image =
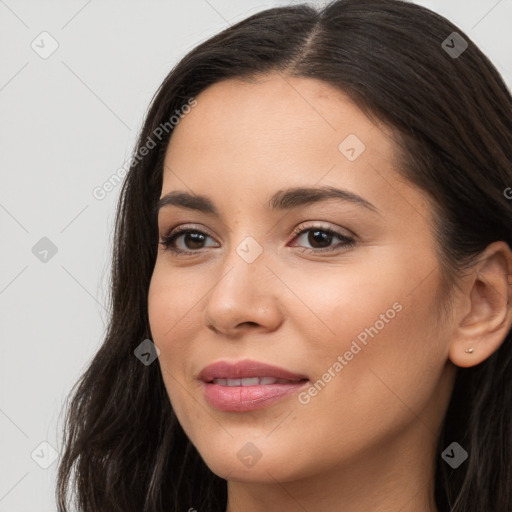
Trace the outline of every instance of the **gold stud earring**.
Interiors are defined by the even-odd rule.
[[[471,348],[468,348],[464,351],[467,353],[473,353],[473,349],[474,350],[471,346]]]

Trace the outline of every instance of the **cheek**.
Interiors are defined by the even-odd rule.
[[[329,268],[313,267],[306,272],[298,272],[293,276],[288,276],[288,282],[293,283],[293,295],[289,294],[286,310],[300,335],[307,345],[307,350],[314,350],[319,356],[312,359],[311,364],[318,361],[323,368],[329,360],[350,349],[353,340],[358,340],[360,345],[389,329],[389,325],[395,323],[409,298],[405,294],[411,290],[406,286],[410,280],[398,266],[396,262],[381,259],[379,265],[365,264],[356,264],[352,261],[347,261],[346,265],[333,266]],[[368,256],[367,261],[373,261]]]
[[[306,355],[314,382],[299,399],[304,408],[303,414],[328,436],[339,430],[334,425],[343,426],[357,435],[362,432],[376,431],[397,422],[410,420],[412,410],[421,411],[433,392],[445,362],[444,349],[435,332],[436,318],[433,306],[437,284],[434,273],[427,279],[416,270],[414,264],[394,259],[380,260],[378,265],[367,265],[351,272],[333,269],[328,280],[325,275],[310,273],[302,280],[296,280],[294,290],[299,296],[306,297],[312,311],[293,317],[300,320],[298,327],[302,339],[307,340]],[[376,415],[383,419],[380,426],[367,419]],[[324,411],[331,410],[329,416],[334,420],[325,422]]]
[[[181,388],[189,377],[190,362],[194,356],[193,349],[198,330],[197,311],[199,299],[204,294],[194,288],[194,283],[194,279],[184,279],[183,273],[166,271],[157,263],[151,281],[148,294],[148,313],[152,340],[161,352],[158,361],[160,365],[165,386],[174,407]],[[200,282],[197,278],[195,282]]]
[[[192,321],[197,313],[200,300],[204,293],[203,287],[199,278],[182,271],[169,271],[164,264],[157,261],[150,284],[148,295],[148,310],[149,320],[154,343],[164,345],[160,349],[168,350],[172,345],[177,344],[181,346],[187,346],[190,331],[197,330],[197,321]]]
[[[338,293],[338,309],[330,307],[330,316],[325,319],[337,335],[325,340],[318,358],[322,361],[321,367],[317,367],[316,382],[302,398],[313,419],[333,404],[339,404],[331,409],[333,421],[326,427],[325,434],[336,432],[334,425],[344,426],[343,432],[351,431],[354,436],[379,436],[387,430],[396,429],[414,419],[414,411],[420,413],[425,407],[435,389],[444,365],[444,350],[435,333],[435,317],[432,306],[435,284],[433,280],[426,280],[410,294],[413,286],[405,273],[399,279],[367,273],[366,276],[375,278],[374,285],[366,289],[347,286],[346,293]],[[318,429],[325,429],[321,421],[317,421]],[[369,421],[376,417],[380,418],[380,422]]]
[[[425,349],[432,341],[422,330],[418,322],[415,326],[410,320],[411,312],[405,303],[402,310],[380,330],[367,329],[366,344],[361,343],[357,337],[345,338],[336,346],[331,346],[332,351],[316,380],[300,398],[302,410],[298,413],[302,424],[308,425],[307,431],[317,439],[328,439],[329,443],[318,443],[316,450],[323,464],[334,464],[340,460],[348,460],[363,453],[376,453],[390,445],[391,441],[415,425],[421,430],[435,432],[437,425],[436,391],[443,367],[442,362]],[[412,312],[414,319],[419,320],[417,313]]]

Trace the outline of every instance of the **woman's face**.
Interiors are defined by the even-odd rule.
[[[350,465],[352,470],[371,461],[374,468],[396,453],[398,440],[405,453],[422,453],[429,462],[433,443],[449,397],[452,374],[448,363],[448,331],[439,328],[436,298],[440,274],[434,247],[431,216],[425,194],[399,177],[395,166],[395,145],[385,127],[375,125],[339,91],[319,80],[268,75],[256,83],[230,80],[213,85],[196,97],[197,104],[175,127],[166,156],[161,197],[176,192],[193,195],[187,202],[169,198],[157,217],[161,239],[176,228],[188,228],[192,233],[178,235],[167,249],[160,245],[149,292],[149,315],[153,340],[160,351],[159,361],[168,395],[183,429],[213,472],[231,480],[268,482],[295,480]],[[215,362],[235,363],[246,360],[279,367],[293,374],[285,383],[254,379],[283,375],[250,363],[227,374],[225,367],[202,374],[203,369]],[[205,196],[214,214],[191,199]],[[204,382],[236,376],[253,380]]]

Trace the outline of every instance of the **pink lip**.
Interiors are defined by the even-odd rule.
[[[220,361],[207,366],[200,373],[198,377],[203,383],[203,389],[207,402],[216,409],[224,411],[243,412],[263,408],[298,391],[307,384],[307,376],[291,372],[282,368],[251,360],[244,360],[236,363],[231,363],[224,361]],[[254,377],[272,377],[278,379],[285,379],[293,382],[287,383],[247,386],[224,386],[212,383],[213,379],[239,379]]]
[[[220,361],[206,366],[197,377],[205,382],[209,382],[217,378],[229,378],[231,379],[257,377],[271,377],[279,379],[296,380],[308,379],[306,375],[294,373],[282,368],[252,360],[247,359],[232,363],[225,361]]]

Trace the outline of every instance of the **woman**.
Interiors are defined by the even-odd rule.
[[[318,11],[306,5],[265,10],[231,27],[195,48],[170,72],[155,97],[145,120],[118,207],[112,278],[112,316],[105,342],[77,385],[67,415],[65,450],[59,469],[57,492],[60,510],[66,510],[70,482],[80,511],[307,511],[498,512],[512,510],[512,342],[511,338],[512,208],[512,98],[498,72],[467,35],[445,19],[424,8],[397,0],[339,0]]]

